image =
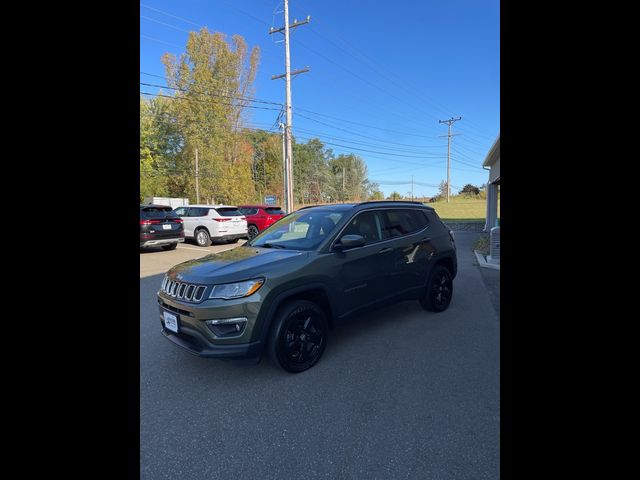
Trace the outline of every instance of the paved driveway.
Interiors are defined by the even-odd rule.
[[[422,310],[417,302],[406,302],[363,316],[332,331],[323,359],[311,370],[295,376],[273,367],[266,359],[256,366],[239,366],[219,360],[199,359],[176,348],[161,336],[155,294],[163,275],[151,273],[141,278],[140,325],[140,454],[142,479],[391,479],[499,479],[499,321],[470,248],[478,234],[457,232],[459,268],[452,305],[446,312],[435,314]]]

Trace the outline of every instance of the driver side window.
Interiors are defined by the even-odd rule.
[[[367,211],[357,215],[350,223],[343,232],[342,236],[351,234],[360,235],[365,239],[365,245],[375,243],[383,239],[382,238],[381,227],[382,223],[378,212],[372,211]]]

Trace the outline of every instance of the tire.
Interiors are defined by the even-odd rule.
[[[285,370],[292,373],[298,373],[313,367],[320,359],[325,349],[327,340],[328,326],[325,313],[318,305],[313,302],[305,300],[295,300],[287,303],[278,310],[269,334],[268,351],[271,361]]]
[[[166,251],[175,250],[177,247],[178,243],[176,242],[168,245],[164,245],[163,244],[162,249]]]
[[[206,229],[202,228],[195,231],[195,240],[197,245],[201,247],[207,247],[211,245],[211,239]]]
[[[248,230],[248,239],[250,240],[256,236],[257,236],[259,232],[258,228],[254,225],[249,225]]]
[[[437,265],[433,269],[427,283],[427,289],[425,293],[420,299],[420,303],[423,308],[429,311],[436,312],[441,312],[447,309],[451,301],[453,293],[453,281],[450,271],[445,267],[441,265]]]

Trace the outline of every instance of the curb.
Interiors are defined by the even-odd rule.
[[[500,265],[498,264],[494,264],[488,263],[483,255],[476,250],[474,250],[475,255],[477,260],[480,267],[488,268],[498,270],[500,270]]]

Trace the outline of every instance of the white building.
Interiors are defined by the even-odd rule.
[[[484,232],[490,232],[491,228],[498,226],[498,194],[500,183],[500,135],[499,135],[489,151],[483,163],[483,167],[489,170],[489,179],[487,183],[487,199],[486,222]]]

